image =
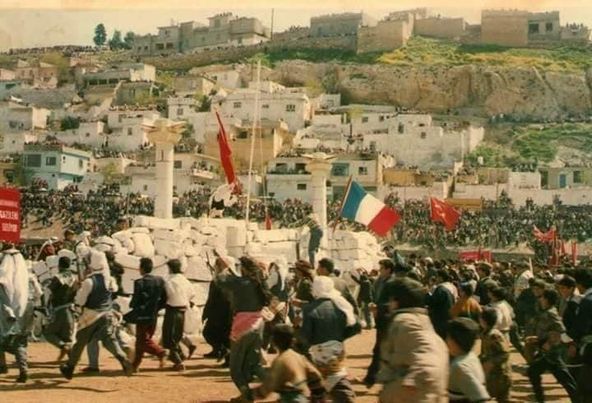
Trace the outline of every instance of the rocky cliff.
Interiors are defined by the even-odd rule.
[[[396,66],[385,64],[354,64],[312,63],[299,60],[286,60],[276,64],[274,69],[265,73],[266,78],[293,85],[316,86],[320,88],[333,81],[349,102],[362,103],[390,104],[422,111],[438,113],[460,111],[482,116],[511,115],[517,118],[544,121],[555,121],[571,117],[586,118],[592,114],[592,69],[585,71],[543,71],[534,67],[522,68],[480,65],[444,66]]]

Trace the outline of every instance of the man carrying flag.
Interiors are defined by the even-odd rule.
[[[378,235],[383,237],[387,235],[392,227],[397,224],[401,217],[397,212],[389,208],[382,202],[373,196],[369,194],[357,183],[350,180],[349,186],[347,187],[344,199],[342,204],[340,216],[364,225]]]
[[[431,220],[434,222],[439,222],[443,224],[447,231],[451,231],[455,229],[460,219],[460,212],[453,207],[449,204],[443,201],[436,198],[430,198],[430,202]]]

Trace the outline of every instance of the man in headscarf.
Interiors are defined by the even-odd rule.
[[[313,362],[324,376],[326,383],[326,389],[333,400],[346,403],[355,401],[355,394],[347,377],[347,372],[342,365],[345,355],[343,342],[347,337],[347,328],[356,325],[356,317],[352,306],[335,288],[332,279],[326,276],[316,276],[313,282],[312,293],[315,300],[303,307],[303,322],[300,336],[305,343],[310,346],[309,351]]]
[[[132,374],[132,366],[115,335],[115,319],[112,309],[112,298],[109,289],[108,264],[104,253],[91,248],[88,260],[90,274],[82,283],[75,297],[75,304],[78,309],[82,309],[82,313],[79,319],[76,337],[76,342],[72,348],[68,361],[59,367],[62,374],[66,379],[72,379],[74,371],[84,348],[93,340],[101,341],[103,345],[120,363],[127,377]]]
[[[0,373],[7,373],[4,351],[14,354],[19,368],[19,376],[16,381],[24,384],[27,380],[27,343],[33,319],[33,299],[34,294],[30,288],[29,272],[25,260],[19,251],[11,247],[4,251],[0,267]]]
[[[75,322],[73,309],[74,299],[76,292],[76,278],[71,269],[71,262],[70,258],[66,256],[61,256],[58,262],[58,273],[51,278],[48,287],[50,293],[49,302],[51,317],[49,324],[44,328],[44,338],[50,343],[60,349],[60,354],[57,361],[62,360],[70,350],[74,334]]]

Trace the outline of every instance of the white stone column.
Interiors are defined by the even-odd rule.
[[[181,133],[184,127],[184,122],[174,122],[168,119],[159,118],[150,125],[142,125],[147,133],[149,141],[155,146],[155,163],[156,167],[155,178],[156,195],[154,213],[155,217],[168,219],[172,217],[173,195],[173,188],[174,180],[173,176],[174,160],[174,147],[181,138]]]
[[[155,185],[157,190],[156,195],[154,209],[154,216],[160,218],[172,218],[173,196],[173,188],[174,182],[173,178],[174,158],[174,144],[168,143],[156,143],[156,156],[155,163],[156,167],[155,176]]]
[[[304,155],[308,159],[307,170],[311,173],[312,197],[312,201],[313,211],[319,220],[319,224],[325,233],[327,233],[327,194],[326,183],[330,175],[332,165],[332,161],[336,158],[323,153],[315,153],[311,155]]]

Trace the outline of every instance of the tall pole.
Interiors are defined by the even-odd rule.
[[[270,40],[274,39],[273,38],[274,20],[274,16],[275,10],[276,9],[272,8],[271,12],[271,16],[270,33]]]
[[[251,139],[250,151],[249,166],[248,176],[247,193],[247,197],[245,217],[248,228],[248,226],[250,215],[250,202],[252,183],[252,175],[254,152],[255,147],[256,131],[259,126],[258,122],[259,114],[259,104],[260,84],[261,62],[260,59],[257,63],[257,83],[255,96],[253,120]]]

